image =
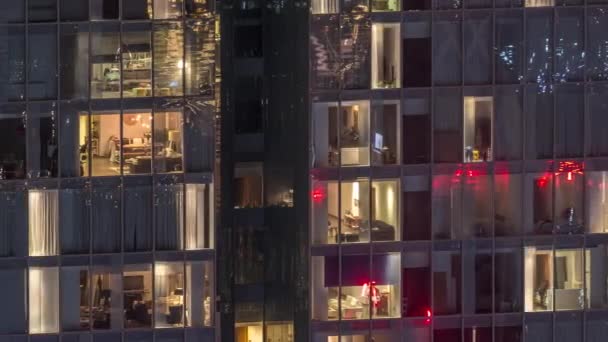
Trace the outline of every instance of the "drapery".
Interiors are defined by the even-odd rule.
[[[29,254],[31,256],[46,256],[58,254],[58,190],[31,190],[28,195]]]
[[[208,199],[206,195],[208,189],[211,185],[201,184],[186,184],[186,243],[185,249],[192,250],[207,248],[211,247],[209,242],[212,238],[211,234],[211,229],[209,229],[209,221],[211,210]]]
[[[89,252],[90,238],[90,208],[87,204],[88,196],[88,192],[83,189],[62,189],[59,195],[61,202],[60,210],[61,236],[61,249],[63,254],[81,254]]]
[[[116,187],[93,188],[91,200],[92,208],[92,219],[93,253],[104,253],[119,252],[121,247],[121,224],[120,189]]]
[[[124,247],[125,251],[140,251],[151,250],[152,246],[152,191],[151,186],[137,186],[133,187],[125,187],[124,196],[125,209],[124,213],[125,217],[124,224]]]
[[[29,334],[44,333],[55,333],[59,331],[59,293],[58,280],[59,276],[57,267],[34,267],[29,269],[29,282],[28,286],[29,292]]]
[[[183,185],[178,185],[168,185],[158,187],[155,195],[156,209],[155,215],[156,217],[156,250],[178,250],[182,248],[183,244]]]

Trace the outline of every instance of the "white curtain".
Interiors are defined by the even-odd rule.
[[[29,245],[29,256],[46,256],[58,254],[58,194],[57,190],[33,190],[28,193]]]
[[[210,278],[212,273],[211,262],[205,261],[187,262],[186,267],[186,322],[187,326],[195,327],[210,326],[212,322],[211,311],[211,302],[212,294],[210,286],[212,282]]]
[[[206,248],[211,248],[211,241],[213,241],[213,207],[211,198],[213,198],[211,184],[186,184],[186,250],[194,250]],[[209,190],[209,195],[206,196],[207,187]]]
[[[338,13],[339,9],[339,0],[312,0],[312,10],[313,14],[321,14],[334,13]]]
[[[57,333],[59,330],[59,295],[58,280],[59,276],[57,267],[34,267],[29,269],[29,334],[46,333]]]

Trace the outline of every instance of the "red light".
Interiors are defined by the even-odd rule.
[[[326,196],[323,188],[320,187],[313,190],[311,196],[314,202],[317,203],[322,203]]]
[[[430,321],[432,317],[432,313],[430,309],[427,309],[426,312],[426,323],[430,323]]]
[[[472,170],[468,170],[468,176],[471,177],[474,175],[473,171]]]
[[[378,290],[375,285],[376,284],[373,280],[372,282],[363,284],[361,296],[364,297],[370,297],[371,302],[375,305],[373,306],[378,306],[378,305],[380,301],[380,296]]]
[[[574,179],[574,175],[578,174],[581,175],[583,174],[583,163],[576,162],[572,161],[560,161],[557,169],[554,175],[558,176],[562,173],[566,173],[566,178],[568,181],[572,181]]]

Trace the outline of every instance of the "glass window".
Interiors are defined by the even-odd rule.
[[[563,313],[556,315],[555,324],[555,342],[582,342],[584,334],[583,331],[583,314],[580,312],[570,312],[566,313]]]
[[[0,100],[7,101],[24,100],[25,96],[25,36],[23,27],[15,26],[5,26],[0,29],[0,50],[4,52],[0,56],[0,86]]]
[[[376,102],[372,104],[372,124],[373,128],[372,141],[372,162],[376,165],[386,165],[397,164],[399,161],[399,143],[398,128],[400,125],[398,121],[401,116],[399,108],[399,100],[392,101],[389,100]]]
[[[491,241],[463,241],[463,249],[462,262],[464,263],[462,277],[464,281],[463,290],[463,310],[465,314],[481,314],[493,312],[493,288],[492,284],[493,270],[492,245]],[[486,334],[481,331],[474,331],[477,329],[469,327],[465,329],[465,336],[469,334],[475,335],[477,333]],[[481,336],[476,336],[471,341],[474,341]]]
[[[593,236],[595,237],[589,237],[586,243],[585,256],[585,281],[586,287],[585,291],[586,297],[587,307],[591,309],[604,309],[608,308],[608,266],[607,262],[608,258],[608,241],[603,237]]]
[[[352,181],[344,181],[340,183],[340,196],[339,215],[334,216],[340,220],[339,236],[337,240],[342,243],[363,242],[370,242],[370,183],[368,179],[362,178]],[[389,227],[385,227],[385,231],[390,235],[391,231]],[[328,213],[331,223],[331,218],[336,214]],[[394,240],[394,228],[392,232]]]
[[[339,87],[341,62],[340,61],[340,35],[339,16],[335,15],[329,16],[313,16],[311,19],[311,31],[310,35],[311,49],[311,86],[316,89],[336,89]],[[339,0],[330,0],[334,2],[337,4]],[[315,3],[313,2],[313,12]]]
[[[431,85],[431,77],[432,63],[431,52],[432,44],[429,19],[413,17],[414,18],[408,18],[404,25],[403,40],[403,87],[427,87]],[[406,1],[406,4],[413,3],[413,1]]]
[[[0,146],[0,179],[8,179],[25,178],[26,174],[25,164],[26,166],[26,114],[25,107],[21,105],[4,105],[0,107],[0,133],[0,138],[3,142]]]
[[[186,22],[185,41],[185,89],[186,95],[213,95],[215,84],[216,38],[216,22],[212,18],[199,21],[190,21]]]
[[[119,15],[119,0],[90,0],[91,6],[90,11],[92,20],[98,20],[117,19]]]
[[[185,317],[187,326],[194,327],[211,327],[213,323],[214,303],[214,274],[213,263],[209,261],[186,261],[186,279],[187,283],[186,290],[186,308]]]
[[[182,249],[184,217],[184,199],[183,184],[162,184],[155,187],[154,201],[156,222],[156,250],[178,250]]]
[[[338,300],[339,295],[338,268],[338,259],[336,255],[328,256],[311,256],[311,268],[312,272],[311,276],[312,294],[311,310],[313,319],[322,321],[338,319],[338,312],[339,308],[337,308],[340,304]]]
[[[466,12],[463,26],[464,34],[464,68],[463,75],[465,84],[488,84],[492,83],[493,29],[492,15],[488,12]]]
[[[586,54],[587,74],[589,79],[593,81],[608,80],[608,47],[605,46],[605,34],[608,30],[608,13],[602,8],[596,8],[590,7],[586,13],[587,17],[586,23],[587,25],[587,51],[593,51],[595,52]]]
[[[523,147],[523,93],[521,88],[516,86],[512,87],[505,86],[495,88],[495,99],[494,103],[495,107],[495,114],[493,127],[494,133],[494,145],[493,152],[491,156],[494,160],[518,160],[522,159]]]
[[[555,197],[554,201],[555,211],[555,234],[581,234],[584,232],[583,221],[584,217],[583,208],[583,204],[584,180],[582,163],[576,162],[561,161],[557,163],[557,167],[554,178],[555,182]]]
[[[536,247],[533,246],[524,248],[524,263],[525,267],[524,280],[525,312],[546,311],[552,311],[554,306],[554,263],[553,252],[550,247]]]
[[[26,197],[27,193],[22,189],[18,188],[7,188],[0,191],[0,207],[4,209],[0,213],[0,256],[4,257],[17,256],[24,256],[28,254],[28,236],[27,219],[29,212],[26,205],[27,201]]]
[[[441,88],[435,90],[433,96],[434,108],[433,149],[434,159],[436,163],[456,162],[460,162],[463,157],[462,150],[463,138],[461,134],[462,126],[462,112],[463,108],[460,90]]]
[[[343,89],[368,89],[370,86],[370,64],[371,30],[371,21],[369,15],[365,14],[357,15],[343,15],[341,19],[341,38],[340,51],[343,65],[349,67],[343,68]],[[344,7],[344,12],[350,12],[345,3]],[[360,8],[361,5],[352,4],[354,8]],[[351,3],[359,2],[355,0]],[[367,11],[367,5],[364,10]]]
[[[520,235],[522,232],[522,178],[521,174],[515,173],[501,172],[497,170],[494,176],[494,230],[496,236],[507,236]]]
[[[87,21],[89,16],[89,5],[88,1],[76,0],[60,0],[60,21]]]
[[[184,69],[183,27],[181,23],[177,22],[163,23],[154,24],[153,29],[154,59],[154,92],[156,96],[179,96],[183,95],[183,67]]]
[[[342,102],[340,108],[341,115],[339,115],[340,124],[338,124],[340,135],[339,143],[340,149],[341,166],[354,166],[369,165],[370,153],[370,109],[369,101],[353,101],[351,102]],[[332,126],[330,121],[329,128]]]
[[[434,319],[433,330],[433,341],[450,342],[462,342],[462,334],[461,323],[460,319],[456,318],[449,318],[438,318]]]
[[[210,0],[185,0],[185,9],[187,17],[192,18],[205,18],[209,16],[210,12],[214,10],[214,1]]]
[[[462,275],[461,266],[462,261],[459,244],[455,243],[450,245],[438,245],[434,247],[432,259],[433,268],[433,303],[434,307],[432,311],[433,315],[446,315],[459,314],[461,310]]]
[[[525,7],[547,7],[554,6],[554,0],[525,0]]]
[[[154,15],[154,19],[165,19],[182,18],[182,0],[154,0],[154,6],[153,11]]]
[[[312,205],[313,236],[312,238],[313,244],[330,244],[337,243],[337,238],[339,226],[338,210],[339,204],[338,181],[328,182],[313,179],[311,195]]]
[[[30,190],[28,193],[28,214],[29,236],[29,256],[47,256],[59,254],[58,237],[58,190]]]
[[[608,171],[602,171],[600,172],[589,172],[586,174],[585,203],[586,216],[585,221],[588,233],[608,233]]]
[[[580,157],[583,155],[584,133],[584,114],[585,110],[584,95],[584,87],[581,85],[560,85],[556,87],[555,108],[555,148],[556,158],[567,158]]]
[[[312,106],[313,115],[314,137],[314,161],[316,167],[321,167],[338,166],[339,160],[338,137],[338,107],[337,103],[314,103]]]
[[[59,273],[57,267],[31,267],[29,270],[28,285],[29,291],[29,334],[54,333],[59,332]]]
[[[530,13],[526,16],[526,32],[525,32],[527,52],[526,51],[527,69],[527,82],[536,83],[541,87],[547,87],[548,82],[552,80],[553,64],[553,42],[554,38],[553,34],[554,18],[554,14],[551,8],[546,10],[541,10]],[[527,0],[526,7],[529,7],[528,2],[535,1],[542,3],[553,0]]]
[[[495,245],[494,256],[494,311],[499,313],[518,312],[522,311],[522,285],[523,281],[522,260],[522,252],[521,243],[517,240],[507,240],[497,241]]]
[[[120,98],[121,77],[120,68],[120,28],[118,24],[106,24],[102,25],[98,24],[92,26],[90,36],[91,48],[90,64],[91,62],[91,98]]]
[[[122,30],[122,85],[123,97],[147,97],[152,95],[152,88],[151,84],[152,70],[151,39],[151,27],[149,23],[140,23],[138,24],[124,24]]]
[[[560,249],[555,250],[554,272],[555,280],[555,310],[583,310],[585,306],[585,298],[583,282],[584,272],[583,250],[579,248]]]
[[[148,19],[152,19],[152,12],[153,8],[152,5],[152,0],[130,0],[126,1],[122,1],[122,18],[127,20]]]
[[[608,118],[605,114],[608,109],[608,87],[605,85],[595,84],[587,87],[587,126],[585,127],[586,147],[586,155],[593,157],[608,156],[608,136],[604,132],[604,128],[608,123]]]
[[[523,341],[546,341],[553,340],[553,330],[552,315],[526,315],[524,319],[523,336],[524,334]]]
[[[90,227],[91,210],[90,205],[90,189],[88,184],[80,180],[71,180],[62,182],[62,188],[59,192],[59,199],[61,204],[59,209],[60,217],[59,215],[61,251],[62,254],[87,254],[90,250],[90,240],[91,236]]]
[[[409,176],[404,178],[404,182],[402,187],[403,229],[403,238],[405,241],[420,240],[431,240],[431,193],[429,190],[429,181],[427,176]]]
[[[89,176],[89,164],[88,159],[89,153],[88,148],[90,144],[88,137],[89,136],[88,111],[88,103],[75,102],[64,102],[60,104],[59,127],[59,147],[61,156],[60,163],[60,173],[63,178]]]
[[[26,332],[26,273],[20,266],[14,265],[16,267],[4,267],[0,268],[0,279],[5,297],[3,301],[3,305],[5,309],[1,311],[0,318],[3,323],[0,326],[0,333],[5,334],[22,334]]]
[[[461,25],[462,18],[460,15],[446,14],[436,14],[434,19],[432,31],[433,33],[432,45],[433,57],[433,63],[432,67],[433,73],[433,81],[435,85],[460,85],[462,80],[462,40]]]
[[[121,143],[120,138],[120,114],[116,112],[95,112],[90,116],[90,120],[87,120],[85,115],[81,115],[80,126],[90,124],[90,139],[86,143],[90,144],[89,150],[90,156],[86,161],[91,164],[91,176],[105,176],[120,175],[121,171],[120,166],[121,161],[120,156]],[[79,132],[88,132],[87,128],[81,128]]]
[[[402,131],[401,135],[402,145],[401,147],[404,164],[421,164],[430,162],[431,131],[430,108],[430,100],[426,95],[405,98],[403,116],[401,116],[402,122]]]
[[[183,122],[183,114],[180,108],[172,111],[155,111],[154,116],[154,133],[153,137],[154,143],[154,170],[156,173],[175,172],[181,172],[183,169],[183,136],[182,132]]]
[[[57,9],[56,0],[28,0],[28,18],[29,22],[46,22],[55,21],[57,17]]]
[[[107,265],[94,265],[91,274],[91,317],[93,329],[110,329],[114,330],[118,329],[122,326],[121,322],[123,309],[120,307],[122,287],[122,278],[119,266],[109,264]]]
[[[600,342],[604,340],[606,335],[608,332],[608,315],[604,312],[600,311],[596,313],[592,312],[586,316],[586,327],[585,335],[586,333],[587,342]]]
[[[5,2],[0,3],[0,23],[19,23],[24,22],[25,14],[25,0],[17,0],[13,1]]]
[[[464,337],[463,341],[467,342],[486,341],[492,341],[492,317],[484,316],[480,316],[476,317],[465,317],[463,320],[464,330],[463,328]]]
[[[123,163],[123,172],[130,174],[147,174],[151,173],[152,165],[152,113],[148,110],[125,110],[122,115],[122,138],[116,144],[116,156],[110,161],[117,164]],[[118,157],[122,147],[122,158]]]
[[[461,219],[460,214],[462,210],[462,200],[461,196],[463,187],[461,176],[457,175],[443,175],[434,177],[432,185],[432,228],[434,239],[458,239],[461,234]]]
[[[234,208],[258,208],[264,206],[263,199],[263,165],[260,163],[237,163],[234,172]]]
[[[157,262],[154,267],[155,277],[154,291],[155,291],[155,328],[180,327],[184,325],[184,297],[185,293],[184,286],[184,264],[181,262]]]
[[[371,191],[372,211],[370,229],[369,235],[371,236],[371,241],[400,241],[400,217],[399,213],[401,208],[399,204],[399,193],[400,195],[399,182],[396,180],[373,180]]]
[[[45,177],[56,177],[58,169],[58,139],[57,123],[58,117],[56,102],[50,103],[30,103],[28,108],[27,123],[28,144],[27,147],[28,156],[27,160],[28,170],[28,177],[32,178]]]
[[[523,76],[523,17],[521,11],[497,11],[495,15],[495,26],[496,34],[495,42],[496,46],[495,59],[495,79],[498,84],[512,84],[519,83]]]
[[[554,129],[547,129],[554,126],[554,118],[553,114],[554,105],[553,92],[551,88],[540,85],[531,85],[526,88],[525,101],[525,114],[526,120],[525,124],[526,130],[526,155],[528,159],[544,159],[553,158],[553,146]]]
[[[183,139],[184,143],[185,167],[186,172],[203,172],[213,170],[216,161],[215,118],[215,102],[213,101],[198,99],[186,99],[184,114],[184,135]]]
[[[311,5],[313,14],[317,14],[338,13],[339,11],[339,6],[340,0],[313,0]]]
[[[366,299],[369,300],[369,305],[371,308],[372,319],[381,319],[401,317],[402,298],[401,293],[402,288],[401,283],[401,276],[399,272],[401,268],[401,253],[389,253],[385,254],[372,254],[372,268],[370,281],[367,285],[364,283],[361,290],[361,294],[369,298],[362,298],[364,304]]]
[[[132,177],[123,179],[123,194],[124,212],[127,213],[124,217],[124,237],[123,248],[125,252],[148,251],[152,249],[153,239],[152,224],[153,226],[153,203],[154,201],[152,187],[152,180],[148,177]]]
[[[369,7],[368,6],[369,0],[342,0],[342,12],[345,13],[367,12],[369,11]]]
[[[122,274],[122,288],[124,312],[124,328],[150,328],[152,320],[151,314],[152,310],[153,293],[152,290],[152,266],[148,264],[143,264],[139,265],[125,265]],[[155,285],[155,294],[157,295],[167,288],[168,284],[162,284],[157,281]],[[159,312],[157,307],[157,314],[163,314]],[[182,284],[183,282],[183,270],[182,272]]]
[[[54,25],[45,25],[41,26],[35,25],[28,28],[28,68],[29,72],[28,77],[28,98],[34,100],[49,99],[53,99],[57,97],[57,79],[58,75],[57,68],[57,27]]]
[[[542,173],[529,173],[525,175],[524,202],[524,230],[526,234],[544,235],[553,233],[554,226],[553,219],[553,184],[554,180],[552,174],[548,172]]]
[[[464,107],[463,128],[464,162],[483,162],[492,160],[493,152],[493,128],[494,106],[493,96],[464,96]]]
[[[400,11],[401,9],[401,1],[399,0],[371,0],[372,2],[372,11]]]
[[[90,327],[90,312],[89,308],[90,304],[90,278],[87,266],[70,266],[61,268],[61,308],[62,330],[67,331],[88,330]]]
[[[561,8],[556,11],[556,36],[555,63],[555,82],[561,82],[583,81],[584,76],[585,43],[584,34],[584,10],[581,8]]]
[[[374,23],[372,26],[372,58],[371,62],[372,66],[371,72],[372,82],[372,88],[397,88],[401,87],[400,83],[401,79],[401,56],[400,42],[401,36],[399,23]]]
[[[112,179],[105,179],[93,180],[91,202],[92,213],[93,253],[112,253],[121,251],[121,240],[122,236],[121,231],[121,189],[120,180]]]
[[[64,24],[60,26],[60,56],[59,60],[60,64],[60,94],[62,99],[73,99],[77,98],[82,99],[89,97],[88,81],[89,45],[89,24]]]
[[[200,249],[213,248],[215,239],[214,210],[214,191],[213,184],[186,184],[186,197],[185,222],[186,226],[185,237],[185,246],[186,250],[196,250]]]
[[[521,316],[495,316],[494,331],[494,342],[523,342],[522,329],[522,321]]]
[[[428,317],[431,312],[431,269],[430,254],[426,248],[416,248],[416,250],[409,248],[403,255],[402,261],[403,265],[403,315],[407,317]]]

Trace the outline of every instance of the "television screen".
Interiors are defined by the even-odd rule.
[[[144,288],[144,277],[142,276],[125,276],[123,280],[123,286],[125,291],[136,290],[143,290]]]

